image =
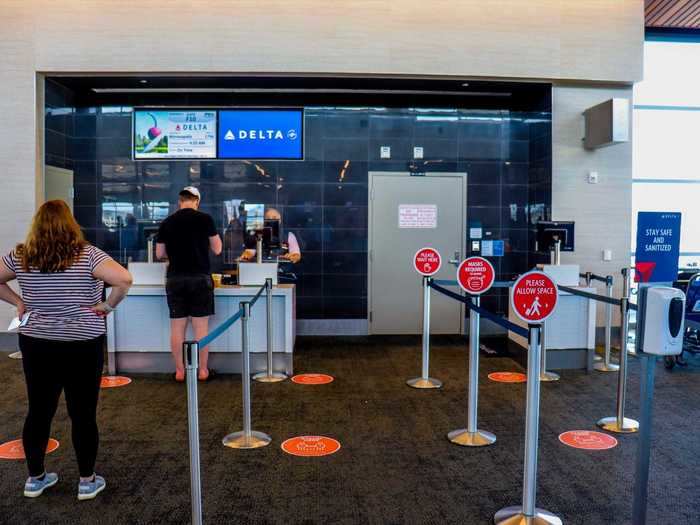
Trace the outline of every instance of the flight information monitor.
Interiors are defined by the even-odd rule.
[[[212,110],[185,110],[135,109],[133,115],[133,159],[138,160],[163,159],[216,159],[216,152],[217,111]]]

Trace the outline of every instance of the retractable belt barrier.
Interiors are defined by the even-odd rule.
[[[595,300],[601,302],[606,303],[617,306],[621,306],[621,300],[580,290],[562,285],[558,285],[559,289],[568,293],[579,296],[584,297]]]
[[[582,278],[586,279],[587,283],[590,283],[591,280],[595,280],[601,282],[607,283],[610,278],[611,280],[611,276],[601,276],[594,274],[590,272],[585,272],[587,273],[581,273],[578,275]]]
[[[438,279],[433,279],[432,282],[438,285],[443,286],[459,286],[459,284],[456,280]],[[515,281],[494,281],[494,282],[491,288],[508,288],[512,287]]]
[[[573,288],[562,285],[558,285],[558,288],[562,291],[575,295],[587,298],[617,306],[621,306],[622,299],[617,299],[610,297],[583,291]],[[636,311],[638,308],[636,304],[628,303],[628,309]]]
[[[237,321],[238,321],[244,313],[241,307],[237,312],[226,320],[204,337],[197,342],[198,346],[202,348],[206,347],[221,335]]]
[[[266,284],[262,285],[261,287],[255,295],[249,302],[250,302],[250,307],[252,308],[258,300],[262,294],[262,292],[267,290],[268,286],[267,282],[266,280]]]
[[[527,339],[529,333],[528,329],[516,324],[493,313],[480,306],[473,304],[470,298],[464,296],[440,286],[435,280],[430,280],[429,286],[439,292],[455,300],[462,302],[470,309],[478,313],[482,316],[507,329]]]
[[[189,450],[190,460],[191,490],[191,520],[193,525],[202,525],[202,500],[200,454],[198,403],[198,384],[199,352],[225,332],[240,319],[242,319],[243,373],[242,375],[243,387],[244,430],[241,434],[245,443],[249,443],[252,438],[258,437],[257,433],[250,431],[250,377],[248,322],[250,315],[250,308],[270,285],[267,281],[258,291],[250,302],[241,302],[238,311],[198,341],[187,341],[183,343],[183,356],[186,372]],[[239,448],[253,448],[249,446]]]

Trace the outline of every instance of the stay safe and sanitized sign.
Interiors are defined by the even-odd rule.
[[[677,277],[680,243],[681,214],[676,212],[639,212],[637,222],[637,236],[635,258],[635,282],[674,282]]]
[[[532,271],[522,275],[514,284],[511,299],[511,304],[514,311],[521,319],[528,323],[535,324],[542,323],[554,313],[558,300],[558,288],[552,279],[544,273],[539,271]]]

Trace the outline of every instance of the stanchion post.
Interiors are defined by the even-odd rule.
[[[611,363],[611,341],[612,319],[612,306],[610,303],[606,303],[605,345],[604,352],[604,361],[594,364],[594,368],[599,371],[606,372],[614,372],[619,370],[619,366],[615,364]],[[613,277],[609,274],[606,278],[606,294],[609,299],[613,299]]]
[[[603,418],[597,422],[598,426],[608,431],[619,433],[633,433],[638,431],[639,427],[639,423],[635,420],[624,417],[626,397],[627,367],[628,362],[627,347],[627,338],[629,323],[629,273],[627,268],[622,269],[623,281],[623,291],[620,308],[621,316],[621,337],[617,391],[616,416]]]
[[[191,489],[191,513],[193,525],[202,525],[202,507],[201,484],[199,432],[198,409],[198,398],[197,381],[199,362],[199,346],[197,342],[188,341],[183,344],[183,354],[186,373],[188,419],[188,430],[190,461]]]
[[[541,361],[540,366],[540,381],[549,382],[558,381],[560,378],[559,374],[547,371],[547,347],[546,343],[547,323],[546,321],[542,323],[540,333],[540,340],[541,352],[540,357]]]
[[[273,289],[273,280],[270,278],[266,278],[266,302],[267,350],[266,358],[267,364],[267,370],[254,375],[253,379],[259,382],[279,382],[287,379],[287,375],[283,373],[273,371],[273,343],[274,339],[273,322],[273,297],[272,293]]]
[[[654,379],[656,360],[656,356],[643,355],[641,359],[640,402],[640,415],[641,425],[637,453],[633,494],[633,504],[632,523],[636,525],[646,524],[650,454],[652,434],[652,420]]]
[[[223,444],[230,448],[241,448],[245,449],[258,448],[268,445],[271,441],[271,437],[264,433],[252,430],[251,415],[251,392],[249,334],[250,306],[250,302],[241,302],[239,307],[243,309],[243,314],[241,318],[242,344],[242,381],[243,403],[243,430],[228,435],[223,438]]]
[[[448,433],[447,437],[452,443],[464,446],[479,447],[493,444],[496,440],[496,436],[489,432],[477,429],[478,413],[479,358],[480,322],[480,315],[477,311],[472,309],[470,313],[469,354],[468,412],[466,429],[459,429]],[[471,297],[472,304],[480,307],[480,297],[476,295]]]
[[[562,525],[561,519],[548,511],[536,507],[539,417],[540,391],[540,326],[536,325],[529,325],[529,339],[527,381],[525,444],[522,505],[503,508],[495,514],[493,522],[497,525],[526,524],[539,524]]]
[[[421,389],[432,389],[442,387],[442,382],[437,379],[429,377],[430,330],[430,287],[431,277],[424,276],[422,281],[423,291],[423,323],[422,346],[422,368],[421,377],[410,379],[406,382],[410,387]]]

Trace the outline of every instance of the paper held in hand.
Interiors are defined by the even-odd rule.
[[[15,331],[21,327],[25,326],[28,321],[30,316],[30,312],[28,312],[23,315],[21,319],[17,317],[13,318],[7,329],[9,331]]]

